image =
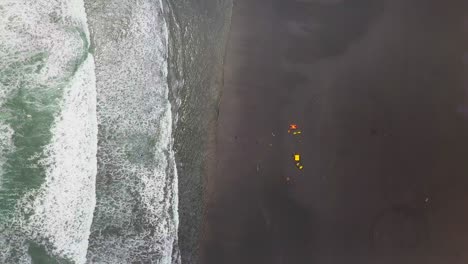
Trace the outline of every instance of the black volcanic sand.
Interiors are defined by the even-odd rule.
[[[461,110],[466,102],[463,87],[463,46],[465,41],[461,1],[415,0],[350,0],[346,1],[292,0],[237,0],[234,6],[230,39],[226,58],[224,88],[221,102],[218,128],[216,172],[210,180],[206,207],[204,239],[202,245],[202,264],[298,263],[341,264],[409,263],[413,264],[468,263],[468,115]],[[304,171],[294,168],[291,153],[298,150],[303,156]],[[296,122],[303,131],[303,136],[293,137],[286,132],[289,122]],[[288,185],[285,179],[288,175],[292,179]]]

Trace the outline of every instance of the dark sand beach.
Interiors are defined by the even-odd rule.
[[[466,103],[463,57],[466,42],[461,1],[376,0],[336,1],[237,0],[234,5],[231,29],[224,69],[224,86],[221,99],[217,133],[216,166],[209,180],[205,209],[204,230],[201,248],[201,264],[296,264],[309,263],[325,264],[425,263],[468,263],[468,119]],[[296,151],[302,154],[304,168],[301,172],[294,165],[291,154]],[[295,137],[287,133],[288,123],[297,123],[304,133]]]

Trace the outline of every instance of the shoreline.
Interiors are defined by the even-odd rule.
[[[199,242],[203,233],[203,227],[202,223],[206,184],[216,153],[213,149],[216,141],[216,130],[217,108],[222,87],[222,53],[225,46],[215,41],[220,39],[227,26],[219,27],[220,23],[227,23],[228,13],[224,7],[229,4],[231,0],[227,0],[210,7],[209,12],[200,17],[193,16],[200,12],[195,8],[205,8],[195,3],[186,3],[172,6],[173,15],[171,19],[172,28],[171,43],[172,54],[170,58],[174,73],[172,77],[172,84],[181,103],[177,110],[178,116],[177,128],[174,132],[174,141],[179,179],[179,227],[178,236],[181,260],[182,263],[198,263],[199,255]],[[219,24],[208,24],[210,16]],[[195,10],[187,15],[187,10]],[[205,35],[212,38],[200,38]],[[199,42],[199,46],[192,45]]]
[[[218,136],[217,132],[218,128],[219,110],[224,87],[224,70],[229,42],[229,38],[231,29],[232,9],[233,5],[231,3],[225,24],[228,25],[228,29],[224,33],[224,43],[220,45],[221,49],[223,52],[221,63],[215,66],[218,78],[215,77],[213,85],[219,89],[219,93],[217,97],[217,103],[214,116],[210,123],[208,134],[208,138],[206,146],[206,157],[204,162],[203,193],[202,222],[200,228],[200,234],[198,242],[198,249],[199,251],[207,235],[207,229],[205,225],[205,221],[207,209],[209,206],[213,193],[214,181],[218,159],[217,158],[217,142]],[[197,259],[197,263],[203,263],[203,252],[198,251]]]
[[[414,258],[413,263],[431,263],[427,257],[431,251],[443,255],[456,255],[468,232],[460,223],[468,221],[468,214],[457,213],[468,197],[460,186],[467,186],[462,173],[468,171],[461,154],[466,152],[468,128],[454,112],[458,105],[457,66],[458,55],[462,54],[450,40],[456,38],[456,18],[450,15],[450,8],[444,4],[418,4],[405,1],[370,1],[326,3],[322,1],[269,1],[237,0],[233,10],[229,43],[224,70],[225,79],[221,101],[216,142],[216,162],[206,201],[202,250],[202,264],[277,263],[306,264],[313,262],[400,263]],[[298,123],[304,132],[300,142],[295,141],[285,132],[290,122]],[[299,173],[290,160],[290,153],[297,150],[302,154],[305,168]],[[450,237],[443,234],[456,234],[457,243],[446,243]],[[456,204],[446,208],[440,205],[454,200],[458,197]],[[438,234],[436,239],[426,239],[422,233]],[[426,225],[428,219],[437,219],[438,224]],[[284,176],[291,176],[291,183],[285,184]],[[437,197],[439,204],[431,203],[431,197]],[[443,14],[433,23],[434,14]],[[425,31],[426,26],[431,24],[433,31]],[[452,230],[450,223],[457,224]],[[452,259],[442,262],[457,262]]]

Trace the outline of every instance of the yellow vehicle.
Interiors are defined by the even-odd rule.
[[[294,154],[294,161],[298,161],[299,163],[300,159],[300,154]]]

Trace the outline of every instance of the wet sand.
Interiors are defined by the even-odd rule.
[[[224,71],[224,86],[218,122],[216,170],[209,180],[203,240],[201,247],[201,264],[298,263],[370,263],[468,263],[468,118],[464,91],[463,44],[467,42],[462,27],[461,1],[420,1],[394,0],[390,1],[238,0],[234,5],[231,31]],[[294,151],[301,152],[305,169],[301,171],[294,167],[291,156]],[[290,122],[296,122],[304,132],[299,138],[286,133]]]

